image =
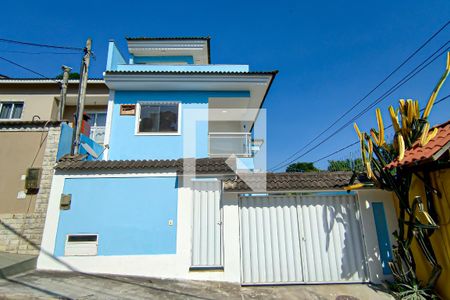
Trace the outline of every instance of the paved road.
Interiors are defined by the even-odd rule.
[[[228,299],[307,299],[311,300],[318,299],[354,300],[359,299],[392,299],[386,294],[365,285],[356,284],[336,285],[304,285],[278,286],[242,287],[236,284],[212,282],[192,281],[185,281],[102,275],[90,275],[77,273],[40,272],[36,271],[0,280],[0,299]]]

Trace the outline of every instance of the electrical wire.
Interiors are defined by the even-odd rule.
[[[36,43],[20,41],[2,38],[0,38],[0,42],[10,43],[22,45],[38,47],[43,47],[47,48],[60,49],[71,50],[84,51],[84,48],[75,47],[65,46],[53,45]]]
[[[350,144],[333,152],[322,157],[312,162],[315,163],[316,163],[332,156],[349,148],[355,145],[360,143],[360,141],[356,141],[356,142]],[[450,94],[440,99],[434,103],[434,106],[449,98],[450,98]],[[391,125],[388,126],[384,128],[385,130],[390,128],[393,126]],[[419,111],[423,112],[424,108],[423,108]]]
[[[322,135],[329,130],[347,115],[351,111],[359,105],[363,101],[382,85],[390,78],[419,52],[441,32],[450,24],[450,21],[447,21],[442,27],[431,36],[420,46],[386,77],[379,83],[370,91],[366,95],[360,99],[350,108],[330,125],[325,129],[319,133],[316,137],[300,149],[294,153],[284,160],[272,167],[271,169],[274,169],[280,165],[284,163],[305,149],[315,141]]]
[[[14,50],[0,50],[0,52],[5,53],[21,54],[34,55],[74,55],[80,55],[80,52],[34,52]]]
[[[448,47],[436,56],[437,57],[432,58],[437,52],[450,43],[450,41],[447,41],[437,50],[423,61],[406,75],[398,82],[375,101],[361,111],[349,121],[340,127],[317,144],[302,154],[296,157],[288,162],[287,163],[285,159],[280,165],[280,163],[270,169],[271,170],[277,170],[282,168],[290,164],[294,161],[308,154],[318,147],[323,144],[327,141],[333,136],[341,131],[360,117],[366,113],[372,108],[384,100],[390,95],[413,78],[450,49],[450,47]],[[321,136],[319,135],[313,140],[316,140]],[[297,151],[298,153],[302,151]]]
[[[54,81],[58,83],[60,82],[54,79],[49,78],[46,76],[40,73],[22,65],[10,60],[0,56],[0,60],[6,61],[7,62],[18,67],[28,71],[43,78]]]

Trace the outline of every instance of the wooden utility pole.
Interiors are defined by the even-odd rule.
[[[91,54],[92,42],[91,38],[88,38],[86,42],[86,46],[84,50],[85,54],[84,54],[81,67],[79,87],[76,116],[76,121],[75,119],[76,124],[74,130],[74,135],[72,140],[71,155],[78,154],[79,150],[81,130],[83,118],[85,97],[86,97],[86,90],[88,77],[88,73],[90,61]]]
[[[58,116],[58,120],[62,120],[64,115],[64,111],[66,103],[67,88],[68,86],[69,74],[72,69],[69,67],[63,65],[62,67],[63,73],[63,78],[61,84],[61,88],[60,99]]]

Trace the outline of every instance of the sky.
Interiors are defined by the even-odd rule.
[[[0,38],[48,44],[83,47],[87,38],[91,36],[96,57],[91,66],[90,77],[101,77],[105,68],[108,40],[114,39],[126,54],[125,36],[211,36],[211,60],[217,64],[249,64],[252,71],[280,70],[263,106],[267,111],[267,131],[268,167],[275,166],[306,145],[372,89],[450,19],[450,1],[433,0],[429,1],[264,1],[205,1],[134,1],[130,2],[106,1],[79,2],[71,1],[14,1],[2,0]],[[325,142],[302,157],[298,161],[315,161],[357,140],[352,126],[347,126],[338,133],[330,135],[368,105],[376,100],[437,49],[450,40],[450,24],[402,68],[328,132],[320,137],[316,143],[326,138]],[[81,57],[75,52],[20,46],[0,42],[0,56],[20,64],[49,77],[59,75],[61,65],[67,65],[78,71]],[[377,105],[382,110],[386,125],[390,123],[387,106],[397,104],[400,98],[418,99],[424,107],[432,90],[445,68],[445,56],[443,55]],[[430,117],[431,124],[442,123],[450,118],[450,98],[435,106]],[[37,77],[36,75],[0,60],[0,73],[12,77]],[[376,125],[375,112],[371,109],[357,120],[361,129],[367,130]],[[359,156],[358,146],[354,146],[327,159],[342,159]],[[442,89],[439,98],[450,94],[450,79]],[[324,170],[329,163],[324,159],[315,164]]]

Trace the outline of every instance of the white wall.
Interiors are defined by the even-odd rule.
[[[192,214],[192,190],[188,187],[182,187],[178,188],[177,245],[177,253],[172,255],[154,255],[59,257],[57,262],[52,256],[54,249],[60,210],[59,206],[60,198],[66,178],[80,177],[85,175],[55,175],[53,179],[42,244],[42,250],[39,256],[37,266],[38,270],[76,270],[89,273],[102,273],[193,280],[208,280],[217,281],[240,282],[241,271],[240,256],[239,209],[237,193],[223,193],[223,222],[224,270],[204,271],[189,271],[191,264]],[[379,190],[361,190],[357,191],[361,213],[364,240],[368,262],[370,281],[376,283],[389,278],[383,275],[381,264],[376,231],[371,204],[373,202],[383,202],[385,209],[389,232],[397,230],[396,217],[391,193]],[[89,177],[111,177],[156,176],[173,176],[173,173],[130,173],[128,174],[93,174]],[[391,235],[391,245],[394,240]],[[184,182],[180,178],[179,183]]]
[[[390,241],[391,247],[395,240],[392,234],[394,231],[398,229],[393,197],[391,192],[375,189],[368,189],[366,190],[361,190],[357,191],[359,200],[365,245],[366,249],[370,280],[373,283],[379,284],[384,280],[392,279],[392,275],[383,275],[380,253],[377,236],[372,206],[372,202],[382,202],[384,206],[386,216],[386,220],[388,224],[388,230],[390,234]]]
[[[57,261],[52,257],[54,250],[60,209],[59,204],[65,178],[81,176],[55,175],[53,180],[43,238],[42,249],[38,259],[37,270],[55,270],[62,271],[70,269],[89,273],[101,273],[181,279],[240,282],[239,218],[238,203],[237,195],[225,195],[223,199],[224,231],[224,271],[189,271],[191,264],[192,211],[192,190],[188,187],[182,187],[178,188],[177,253],[173,255],[146,255],[124,256],[97,256],[59,257]],[[124,177],[141,176],[161,176],[161,172],[152,174],[127,174],[119,175]],[[118,176],[117,174],[90,175],[96,177],[105,177]],[[167,175],[174,176],[168,173]]]

